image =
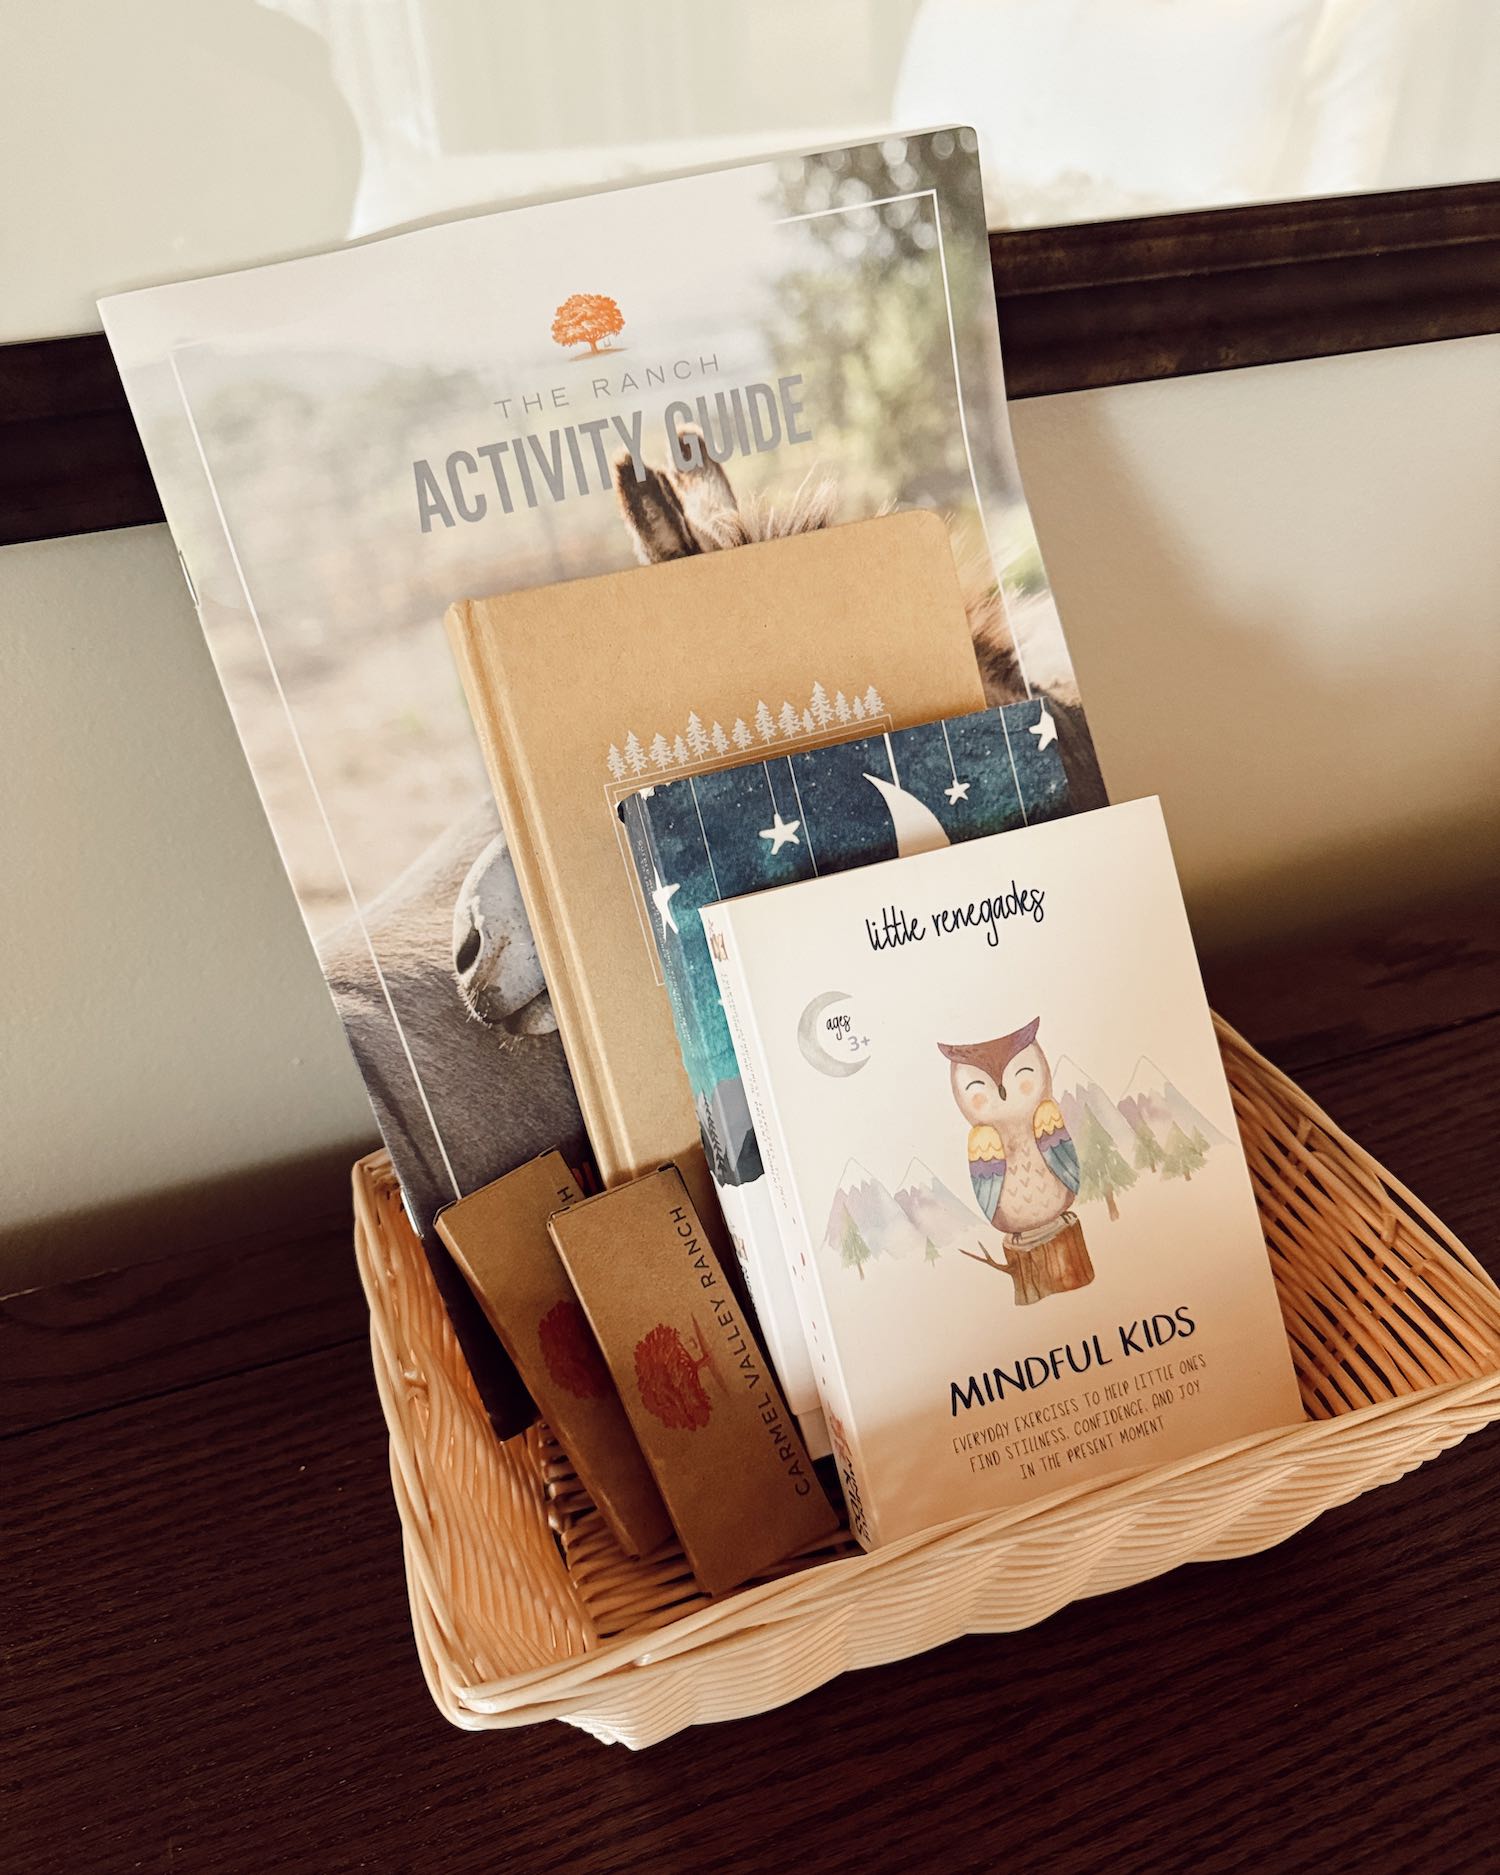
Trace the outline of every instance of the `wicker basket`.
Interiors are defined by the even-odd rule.
[[[1241,1038],[1221,1023],[1219,1035],[1309,1422],[1221,1447],[1183,1462],[1079,1486],[1037,1503],[946,1526],[865,1555],[844,1541],[716,1602],[698,1591],[674,1547],[638,1563],[623,1557],[544,1426],[501,1445],[493,1438],[382,1154],[355,1166],[358,1260],[371,1308],[374,1363],[386,1418],[417,1647],[433,1698],[454,1724],[475,1729],[562,1718],[605,1740],[645,1747],[690,1724],[748,1715],[788,1702],[844,1671],[897,1659],[968,1633],[1009,1631],[1034,1623],[1070,1600],[1130,1585],[1191,1561],[1243,1555],[1277,1543],[1329,1508],[1401,1475],[1489,1421],[1500,1409],[1500,1290],[1444,1227]]]

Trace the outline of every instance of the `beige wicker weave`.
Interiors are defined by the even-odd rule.
[[[1443,1226],[1232,1030],[1218,1030],[1309,1421],[1159,1468],[1085,1485],[1025,1507],[936,1529],[866,1556],[844,1543],[717,1602],[699,1593],[675,1548],[639,1563],[621,1556],[557,1446],[542,1427],[502,1445],[492,1436],[382,1154],[355,1167],[358,1257],[371,1308],[374,1362],[386,1418],[418,1651],[435,1701],[454,1723],[476,1729],[562,1717],[602,1739],[644,1747],[690,1724],[753,1714],[795,1698],[842,1672],[903,1657],[966,1633],[1003,1632],[1032,1624],[1072,1599],[1126,1586],[1191,1561],[1242,1555],[1279,1542],[1326,1509],[1401,1475],[1495,1417],[1500,1407],[1500,1290]]]

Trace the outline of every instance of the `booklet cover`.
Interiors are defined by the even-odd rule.
[[[791,1247],[794,1278],[855,1533],[871,1547],[939,1523],[1063,1489],[1110,1471],[1156,1465],[1303,1417],[1254,1199],[1158,803],[1147,799],[729,901],[701,912],[771,1184]]]
[[[552,1145],[577,1142],[581,1125],[552,1010],[442,626],[448,604],[920,505],[946,520],[991,700],[1050,694],[1069,761],[1098,780],[1009,440],[979,171],[972,132],[948,129],[449,222],[333,253],[108,299],[100,309],[237,727],[416,1221]],[[662,750],[640,726],[651,769],[669,773],[689,732],[675,717]],[[786,692],[773,668],[760,686],[774,711]]]
[[[761,1154],[698,912],[719,900],[1057,817],[1072,810],[1053,719],[1043,699],[804,748],[788,754],[649,785],[623,799],[619,810],[661,968],[706,1163],[788,1397],[815,1396],[815,1385],[775,1206],[766,1187]],[[819,685],[810,704],[830,732],[846,736],[871,720],[865,695]]]

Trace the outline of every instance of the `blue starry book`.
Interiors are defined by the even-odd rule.
[[[852,740],[830,740],[788,753],[654,784],[624,798],[619,809],[651,928],[711,1175],[773,1361],[789,1397],[811,1397],[815,1383],[780,1222],[765,1183],[763,1160],[699,913],[705,905],[1058,818],[1072,812],[1054,719],[1044,700],[1033,700]],[[830,730],[847,720],[830,707]]]

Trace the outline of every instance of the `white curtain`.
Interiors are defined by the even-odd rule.
[[[327,41],[330,73],[360,134],[361,177],[348,232],[356,235],[470,204],[584,189],[640,175],[957,121],[978,129],[991,225],[1034,225],[1315,195],[1437,184],[1500,174],[1500,0],[816,0],[761,0],[739,10],[668,0],[642,13],[605,0],[573,0],[565,20],[556,7],[497,8],[493,0],[259,0],[264,9],[288,14]]]
[[[1494,0],[925,0],[908,39],[893,115],[907,125],[962,119],[979,130],[991,225],[1028,225],[1295,197],[1431,185],[1500,175],[1500,5]]]

